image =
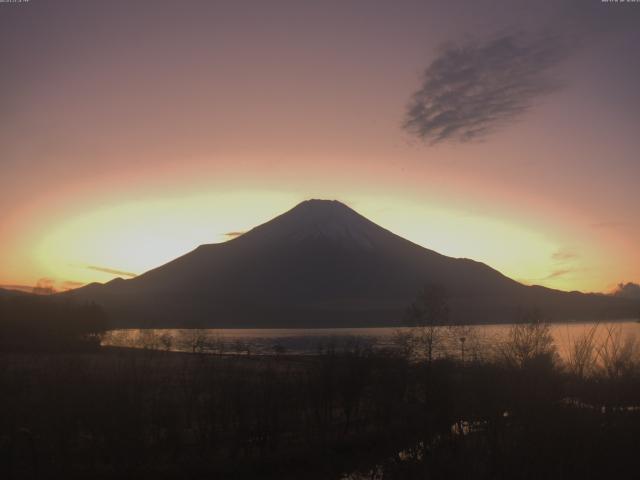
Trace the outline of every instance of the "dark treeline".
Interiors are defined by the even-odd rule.
[[[489,361],[421,357],[421,361],[405,351],[375,353],[355,342],[339,352],[327,347],[314,357],[256,357],[177,353],[150,350],[114,349],[93,353],[59,354],[3,354],[0,371],[0,468],[4,478],[345,478],[389,479],[448,478],[495,479],[637,478],[640,430],[640,372],[637,361],[622,352],[624,343],[612,341],[605,361],[596,364],[591,350],[576,342],[576,355],[565,365],[558,361],[544,324],[519,325]]]
[[[67,300],[41,295],[25,295],[0,297],[0,351],[63,351],[94,350],[100,346],[100,335],[107,329],[107,318],[102,308],[94,304],[80,304]]]

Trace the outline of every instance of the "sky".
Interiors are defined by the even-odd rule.
[[[442,254],[479,260],[521,282],[568,290],[609,292],[620,282],[640,282],[640,157],[640,55],[640,2],[480,0],[442,1],[164,1],[31,0],[0,5],[0,285],[70,289],[90,282],[133,277],[204,244],[226,241],[310,198],[338,199],[390,231]]]

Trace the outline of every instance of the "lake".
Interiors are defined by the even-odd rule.
[[[338,352],[353,348],[390,349],[400,349],[400,337],[413,329],[407,328],[384,327],[380,328],[255,329],[122,329],[108,332],[101,343],[105,346],[131,347],[190,352],[195,351],[207,353],[253,355],[288,354],[314,354],[332,349]],[[493,348],[507,337],[512,325],[506,324],[473,326],[437,327],[436,355],[466,356],[466,358],[482,358],[487,356]],[[594,323],[561,323],[549,325],[559,356],[566,359],[573,344],[594,329],[595,346],[602,345],[609,337],[623,342],[631,342],[640,337],[640,324],[634,320]]]

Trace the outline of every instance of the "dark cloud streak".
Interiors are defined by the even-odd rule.
[[[137,274],[110,268],[91,265],[87,265],[86,268],[97,271],[112,274],[123,276],[131,277],[132,278],[137,276]]]
[[[543,280],[548,280],[564,276],[568,274],[573,272],[573,269],[559,269],[554,271],[550,274],[542,279]]]
[[[561,88],[562,84],[552,73],[552,68],[556,66],[567,56],[569,49],[565,38],[560,35],[550,34],[533,36],[522,33],[510,33],[497,36],[481,42],[468,41],[462,44],[450,44],[442,47],[437,57],[426,69],[423,75],[421,88],[411,97],[403,126],[405,130],[431,144],[446,141],[462,142],[481,139],[500,127],[514,120],[528,110],[537,99]]]

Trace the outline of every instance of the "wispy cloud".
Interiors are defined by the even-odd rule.
[[[13,290],[25,292],[32,293],[34,287],[31,285],[8,284],[7,284],[0,284],[0,289],[11,290]]]
[[[570,274],[575,272],[579,269],[574,267],[575,262],[580,256],[577,251],[570,247],[562,247],[551,254],[551,259],[555,264],[555,269],[550,272],[552,273],[541,279],[542,281],[556,279]]]
[[[538,282],[543,282],[560,278],[577,272],[583,270],[583,267],[576,266],[575,261],[580,258],[580,254],[574,249],[570,247],[562,247],[553,252],[550,257],[552,261],[552,268],[553,268],[549,274],[543,277],[532,279],[522,279],[521,281],[526,284],[530,284]]]
[[[534,36],[523,33],[511,33],[493,37],[483,41],[470,41],[442,46],[436,58],[424,71],[420,89],[414,93],[408,106],[403,126],[405,130],[432,144],[444,141],[460,142],[481,139],[502,126],[514,120],[528,110],[538,98],[560,89],[562,84],[550,71],[568,54],[568,48],[562,36],[551,34]]]
[[[85,285],[85,283],[76,281],[67,280],[67,281],[62,282],[61,287],[64,290],[68,290],[78,288],[84,285]]]
[[[572,270],[574,269],[567,268],[565,269],[561,269],[555,270],[541,280],[548,280],[558,278],[566,275],[574,271]]]
[[[552,254],[551,258],[555,261],[560,263],[569,261],[577,259],[579,256],[577,252],[569,248],[561,248]]]
[[[233,238],[237,238],[247,232],[243,231],[232,231],[222,234],[226,237],[231,239]]]
[[[86,268],[97,271],[122,276],[130,277],[132,278],[138,275],[135,273],[120,270],[111,268],[92,265],[87,265]]]

